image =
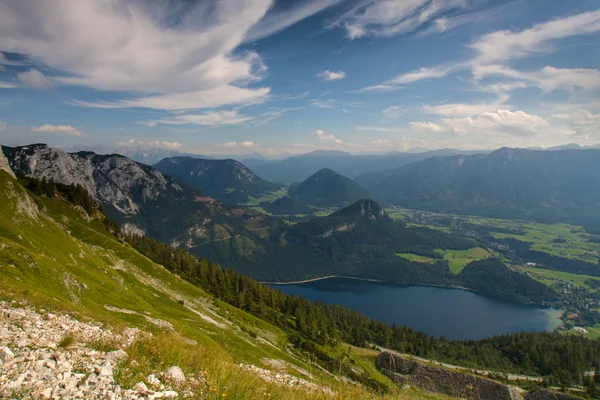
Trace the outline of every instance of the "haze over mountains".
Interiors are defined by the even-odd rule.
[[[380,173],[362,175],[356,179],[382,200],[394,205],[431,211],[515,218],[534,218],[553,222],[576,221],[580,223],[598,223],[598,212],[600,208],[600,150],[591,149],[579,150],[538,151],[522,149],[503,148],[487,155],[453,156],[432,158]]]
[[[282,188],[284,186],[261,179],[248,168],[239,162],[231,159],[221,160],[209,160],[186,157],[170,157],[160,161],[153,166],[162,173],[175,178],[181,182],[211,197],[231,203],[243,203],[249,201],[249,196],[260,197]]]

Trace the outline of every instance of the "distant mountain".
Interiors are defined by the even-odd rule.
[[[357,180],[379,198],[395,205],[420,209],[502,217],[543,219],[550,221],[563,221],[576,220],[581,223],[599,219],[600,205],[600,150],[583,150],[539,151],[520,149],[502,148],[488,155],[455,156],[431,158],[383,173],[363,175]]]
[[[308,204],[320,207],[338,207],[347,205],[360,199],[372,198],[370,193],[355,182],[350,179],[345,177],[330,169],[325,168],[318,171],[302,182],[289,187],[288,192],[291,195]]]
[[[314,210],[305,203],[296,199],[296,198],[289,196],[285,196],[274,201],[270,203],[269,202],[260,204],[266,211],[272,214],[277,215],[289,215],[308,214],[312,214]]]
[[[243,163],[264,179],[289,184],[302,181],[319,170],[325,168],[329,168],[343,175],[353,179],[361,174],[380,172],[400,167],[407,164],[435,156],[442,156],[464,154],[488,153],[490,151],[465,151],[450,149],[444,149],[419,153],[392,153],[383,155],[373,154],[356,155],[339,151],[325,151],[321,150],[306,154],[292,157],[279,161],[247,160]]]
[[[174,157],[189,157],[207,159],[212,159],[212,157],[195,154],[186,153],[170,150],[157,148],[151,149],[143,149],[124,149],[115,151],[115,153],[122,155],[131,159],[134,161],[148,165],[152,165],[160,161],[165,158]]]
[[[207,160],[188,157],[171,157],[160,161],[153,166],[163,174],[168,175],[193,188],[211,197],[231,203],[243,203],[249,201],[249,196],[260,197],[282,188],[284,186],[261,179],[248,168],[239,162],[231,159],[223,160]]]
[[[67,184],[79,184],[91,194],[103,205],[107,214],[121,224],[124,231],[146,235],[176,246],[184,246],[192,249],[214,241],[224,241],[234,247],[241,241],[247,246],[261,239],[258,233],[284,224],[266,215],[242,208],[223,204],[185,185],[153,168],[119,155],[100,155],[89,152],[69,153],[40,144],[20,147],[1,147],[13,171],[38,179],[45,179]]]

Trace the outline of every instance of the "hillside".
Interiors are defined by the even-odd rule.
[[[151,165],[155,164],[165,158],[178,157],[187,157],[207,159],[211,159],[212,157],[202,155],[182,153],[177,151],[158,148],[150,148],[146,149],[140,148],[135,148],[131,149],[123,149],[115,150],[114,152],[140,163]]]
[[[283,186],[262,179],[241,163],[232,159],[222,160],[208,160],[189,157],[171,157],[162,160],[153,166],[163,174],[173,177],[184,184],[205,194],[210,197],[230,203],[245,203],[252,197],[259,198],[281,189]]]
[[[548,221],[577,221],[585,224],[600,223],[598,216],[600,207],[600,150],[577,150],[543,151],[503,148],[490,154],[482,155],[438,157],[416,162],[388,172],[361,176],[358,181],[375,195],[389,203],[409,208],[432,210],[432,211],[515,218],[533,218]]]
[[[0,375],[1,396],[21,396],[33,391],[47,391],[59,397],[71,397],[102,398],[110,391],[120,391],[129,398],[141,398],[153,393],[165,397],[207,396],[211,387],[236,399],[264,396],[281,399],[330,398],[332,391],[341,391],[340,395],[368,399],[373,395],[361,385],[339,386],[332,374],[306,361],[299,351],[290,348],[288,335],[279,328],[229,305],[167,271],[140,254],[108,232],[100,208],[89,213],[62,198],[63,192],[58,187],[55,199],[29,193],[5,172],[0,170],[0,217],[4,222],[0,228],[0,306],[3,315],[0,343],[5,368]],[[32,366],[29,372],[24,356],[37,357],[45,363],[42,367]],[[386,378],[370,368],[376,376],[369,377],[386,383]],[[425,399],[437,397],[412,391],[415,396]],[[31,346],[34,350],[26,354],[22,346]],[[177,368],[186,376],[180,382]],[[5,379],[20,382],[11,387]],[[166,374],[172,366],[178,367]],[[389,390],[394,390],[388,380]]]
[[[224,204],[185,185],[153,168],[118,155],[99,155],[91,152],[69,153],[38,144],[14,148],[2,147],[12,169],[17,172],[40,180],[45,179],[68,184],[79,184],[101,202],[108,216],[116,220],[125,232],[148,235],[162,241],[191,248],[214,241],[225,241],[233,246],[260,241],[265,231],[284,224],[273,218],[247,209]]]
[[[293,215],[310,214],[315,211],[305,203],[296,199],[296,198],[290,196],[286,196],[275,200],[272,202],[264,202],[259,205],[269,213],[276,215]]]
[[[290,195],[306,203],[314,206],[327,208],[344,206],[361,199],[371,198],[371,194],[355,182],[350,179],[343,176],[328,168],[324,168],[315,173],[302,182],[293,185],[289,187],[288,192]]]

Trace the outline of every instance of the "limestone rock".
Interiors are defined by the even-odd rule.
[[[163,375],[165,379],[173,382],[177,384],[181,384],[185,382],[186,380],[185,374],[183,372],[178,366],[172,366],[166,370]]]
[[[1,149],[2,146],[0,146],[0,170],[4,170],[5,171],[14,178],[16,179],[16,177],[14,173],[10,167],[7,159]]]
[[[4,363],[10,361],[14,359],[14,354],[8,347],[4,346],[0,348],[0,361]]]

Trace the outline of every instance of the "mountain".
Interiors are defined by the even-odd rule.
[[[26,176],[68,184],[79,184],[103,205],[108,215],[122,225],[124,231],[146,235],[174,245],[184,245],[191,248],[213,241],[226,241],[234,247],[239,240],[247,244],[260,239],[260,232],[283,223],[263,214],[246,209],[223,204],[162,174],[156,169],[119,155],[100,155],[89,152],[69,153],[40,144],[21,147],[1,147],[12,169]]]
[[[384,155],[371,154],[357,155],[339,151],[328,151],[320,150],[306,154],[292,157],[280,161],[250,160],[245,160],[244,164],[264,179],[289,185],[295,182],[301,182],[316,172],[324,168],[329,168],[343,175],[353,179],[358,176],[369,173],[381,172],[403,166],[412,162],[418,161],[435,156],[443,156],[459,154],[467,154],[484,153],[488,151],[463,151],[451,149],[444,149],[419,153],[392,153]]]
[[[201,155],[178,152],[179,151],[156,148],[145,149],[137,148],[135,149],[124,149],[114,152],[138,162],[148,165],[152,165],[165,158],[176,157],[187,157],[207,159],[212,159],[212,157]]]
[[[464,250],[479,246],[471,240],[430,229],[407,227],[391,220],[375,202],[363,199],[329,216],[317,218],[291,225],[273,217],[243,208],[223,204],[192,189],[148,166],[118,155],[101,155],[85,152],[71,154],[39,144],[15,148],[1,147],[13,171],[36,179],[80,186],[79,192],[91,194],[93,198],[102,204],[106,213],[120,224],[126,233],[142,234],[174,246],[188,249],[194,254],[214,261],[257,279],[268,281],[291,281],[334,275],[375,279],[404,284],[432,284],[448,286],[461,285],[461,275],[452,275],[447,264],[434,249],[449,249]],[[500,298],[526,302],[540,302],[552,297],[543,286],[534,290],[527,298],[516,297],[509,278],[491,294]],[[440,261],[427,265],[409,262],[395,255],[399,253],[420,254]],[[82,205],[90,206],[88,201],[82,201]],[[534,287],[536,282],[528,278]]]
[[[288,192],[290,195],[308,204],[325,208],[342,206],[347,205],[358,200],[372,197],[369,192],[364,189],[354,181],[341,175],[330,169],[325,168],[318,171],[302,182],[289,187]]]
[[[231,203],[240,203],[247,202],[250,197],[262,197],[282,188],[283,186],[261,179],[249,169],[239,162],[231,159],[223,160],[207,160],[188,157],[173,157],[164,159],[153,166],[164,175],[168,175],[189,186],[211,197]]]
[[[286,196],[275,200],[276,201],[271,202],[264,202],[259,205],[269,213],[276,215],[288,215],[311,214],[315,211],[311,208],[305,203],[296,199],[296,198],[290,196]]]
[[[378,352],[369,349],[375,345],[466,367],[549,376],[574,379],[597,363],[598,343],[575,336],[521,333],[477,341],[457,342],[431,337],[405,326],[388,326],[344,307],[310,302],[296,296],[286,295],[207,260],[195,258],[186,252],[145,237],[125,237],[81,187],[25,178],[15,179],[5,170],[0,171],[0,265],[0,363],[0,396],[10,398],[29,396],[44,398],[119,398],[227,398],[327,399],[333,397],[363,400],[375,397],[390,400],[400,397],[441,400],[438,395],[406,386],[400,377],[375,362]],[[413,386],[464,397],[472,387],[496,385],[496,392],[508,391],[488,379],[463,375],[461,367],[443,372],[434,389],[416,380]],[[385,214],[373,203],[364,201],[337,216],[385,224]],[[493,399],[524,399],[517,393]],[[530,360],[524,368],[521,356]],[[340,385],[340,378],[353,384]],[[580,357],[563,357],[574,352]],[[543,360],[533,354],[547,355]]]
[[[411,208],[445,212],[515,218],[532,218],[550,221],[577,221],[581,223],[597,222],[600,209],[600,150],[582,150],[540,151],[522,149],[502,148],[490,154],[484,155],[437,157],[417,162],[383,173],[363,175],[356,180],[379,198],[395,205]]]

